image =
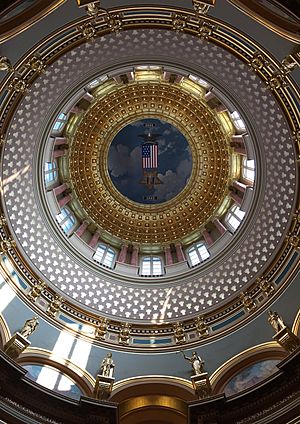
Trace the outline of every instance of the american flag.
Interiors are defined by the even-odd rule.
[[[142,145],[142,168],[145,169],[154,169],[158,167],[158,144],[146,143]]]

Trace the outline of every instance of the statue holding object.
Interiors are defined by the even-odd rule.
[[[184,352],[182,350],[181,352],[186,360],[188,360],[191,364],[195,375],[198,375],[203,373],[204,371],[204,366],[205,362],[202,360],[200,356],[199,357],[196,351],[192,352],[192,356],[190,357],[186,356]]]

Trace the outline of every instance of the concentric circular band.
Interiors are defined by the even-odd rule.
[[[103,229],[124,240],[139,243],[171,243],[197,230],[209,220],[224,198],[229,181],[229,141],[216,116],[203,102],[187,93],[180,87],[166,83],[147,82],[149,83],[133,83],[117,89],[110,94],[100,99],[85,114],[75,134],[70,154],[70,177],[77,197],[88,215]],[[146,117],[154,117],[163,119],[177,126],[189,140],[193,159],[193,170],[188,184],[182,192],[175,198],[160,205],[140,205],[124,197],[114,187],[107,172],[107,159],[110,142],[125,124]]]

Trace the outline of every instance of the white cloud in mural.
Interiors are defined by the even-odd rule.
[[[135,147],[130,153],[128,147],[122,144],[118,144],[117,146],[111,146],[109,152],[108,167],[110,172],[113,177],[118,177],[128,175],[128,176],[133,175],[137,172],[137,170],[141,168],[141,157],[140,146]]]
[[[187,159],[183,159],[179,164],[175,173],[171,170],[167,170],[164,174],[158,174],[159,179],[161,180],[163,184],[157,186],[154,195],[158,197],[161,200],[166,201],[172,198],[178,194],[185,186],[187,182],[188,176],[190,175],[191,165],[191,161]]]

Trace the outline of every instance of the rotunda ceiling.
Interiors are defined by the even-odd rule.
[[[12,76],[7,81],[7,113],[10,117],[3,154],[2,170],[3,188],[3,206],[8,225],[2,236],[10,254],[31,287],[39,278],[46,283],[45,295],[51,305],[57,293],[64,296],[58,308],[65,313],[94,324],[101,314],[117,324],[126,321],[158,331],[158,327],[179,321],[188,327],[198,315],[204,317],[212,335],[227,331],[231,324],[213,328],[213,324],[230,317],[233,326],[245,319],[251,319],[242,291],[247,291],[257,310],[270,300],[259,285],[260,277],[274,283],[274,296],[282,289],[280,275],[291,260],[294,247],[290,237],[298,231],[299,218],[294,219],[297,207],[297,154],[292,132],[296,130],[297,118],[288,87],[275,81],[280,66],[270,56],[257,71],[255,59],[258,47],[238,33],[234,42],[230,28],[208,17],[205,22],[184,11],[175,16],[172,10],[165,8],[157,18],[156,27],[148,21],[154,17],[145,10],[120,11],[111,21],[100,16],[94,21],[90,19],[69,26],[57,49],[45,44],[38,46],[37,51],[46,67],[44,74],[25,65],[34,52],[18,64],[19,76]],[[236,104],[254,144],[258,172],[254,194],[241,230],[231,242],[209,262],[181,277],[173,276],[153,284],[102,270],[79,258],[75,250],[56,229],[47,210],[41,170],[45,141],[57,115],[79,90],[95,77],[132,64],[155,64],[172,67],[204,78],[218,89],[232,104]],[[69,153],[70,169],[74,191],[83,208],[101,227],[124,240],[143,243],[172,242],[180,239],[206,223],[220,205],[228,187],[229,165],[228,140],[214,114],[200,101],[173,85],[141,82],[122,87],[98,99],[78,124]],[[111,181],[107,167],[108,153],[112,140],[125,125],[147,118],[161,119],[177,127],[188,140],[193,162],[191,175],[184,189],[172,199],[157,205],[137,203],[120,194]],[[10,232],[18,248],[14,250],[7,240]],[[174,337],[169,345],[176,343]]]

